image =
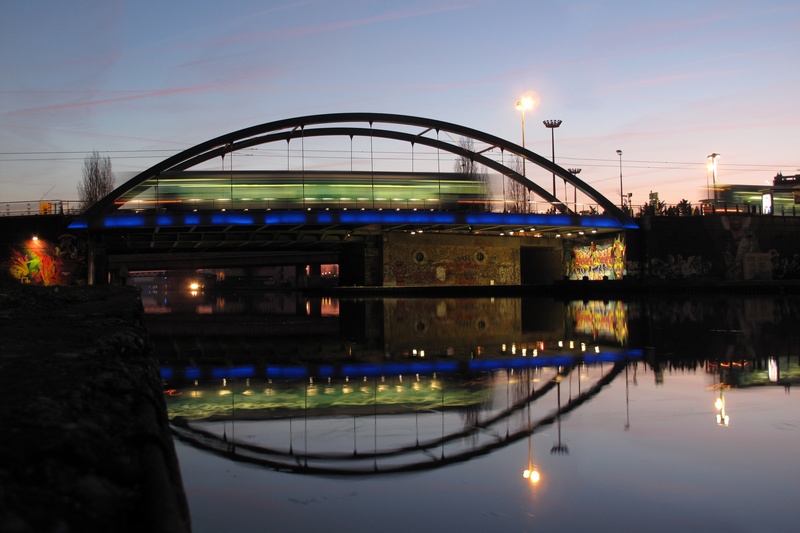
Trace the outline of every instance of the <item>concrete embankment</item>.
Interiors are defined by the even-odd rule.
[[[170,435],[158,365],[144,323],[143,311],[137,290],[125,288],[93,287],[48,288],[0,284],[0,503],[0,532],[137,531],[190,531],[189,514],[174,446]]]

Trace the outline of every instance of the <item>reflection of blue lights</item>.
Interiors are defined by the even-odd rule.
[[[400,362],[386,363],[375,363],[347,364],[342,366],[341,370],[341,374],[347,376],[367,376],[374,377],[392,374],[432,374],[436,372],[446,373],[451,372],[457,372],[459,369],[459,361],[438,361],[436,362],[420,362],[404,363]]]
[[[267,377],[274,378],[279,378],[294,379],[303,378],[308,375],[308,369],[304,366],[288,366],[284,367],[276,366],[267,366],[266,371]]]
[[[212,378],[217,379],[227,378],[232,379],[238,379],[254,377],[255,373],[255,368],[249,365],[247,366],[233,367],[215,368],[211,370]]]
[[[330,365],[322,365],[318,367],[298,365],[284,366],[274,365],[266,366],[264,376],[258,376],[254,366],[246,365],[235,367],[215,367],[207,370],[204,377],[236,379],[259,377],[283,379],[301,379],[310,376],[322,377],[347,376],[377,377],[388,375],[402,375],[415,374],[430,375],[436,373],[456,373],[464,371],[485,371],[507,369],[568,366],[579,363],[592,364],[607,362],[614,363],[640,359],[643,351],[639,349],[629,349],[610,352],[554,355],[535,357],[521,357],[490,359],[474,359],[467,361],[463,359],[436,361],[393,361],[374,363],[348,363],[340,366]],[[185,379],[199,379],[203,373],[199,367],[187,367],[181,372]],[[161,377],[166,380],[175,378],[181,373],[169,367],[161,367]]]

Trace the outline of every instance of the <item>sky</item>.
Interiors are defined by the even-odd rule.
[[[217,2],[96,0],[5,2],[0,27],[0,203],[46,199],[76,200],[85,156],[95,150],[111,158],[118,184],[165,158],[201,142],[252,125],[319,113],[380,112],[417,116],[456,123],[521,144],[521,116],[514,106],[522,96],[533,96],[535,105],[525,113],[525,147],[550,159],[552,134],[541,122],[547,118],[564,121],[554,133],[556,162],[566,168],[582,168],[580,178],[618,204],[622,166],[624,194],[632,193],[633,205],[645,203],[654,190],[667,204],[708,198],[707,155],[719,152],[717,183],[767,185],[777,173],[800,174],[800,4],[796,0],[660,2],[641,1],[435,0],[392,2],[345,0],[266,0]]]

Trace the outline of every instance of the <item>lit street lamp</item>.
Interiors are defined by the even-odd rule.
[[[717,184],[716,180],[717,174],[717,160],[721,155],[717,153],[713,153],[706,157],[710,160],[709,167],[712,172],[712,181],[714,193],[713,199],[716,201],[717,199]]]
[[[620,184],[620,208],[624,210],[623,187],[622,161],[622,151],[618,149],[616,152],[619,157],[619,162]]]
[[[525,147],[525,110],[531,108],[533,104],[532,99],[525,97],[518,101],[515,108],[521,111],[522,127],[522,144],[523,150]],[[526,171],[525,166],[526,158],[524,157],[522,158],[523,172],[523,176],[526,177]],[[525,198],[525,204],[527,207],[527,198]],[[527,196],[527,193],[524,194]]]
[[[554,129],[559,127],[563,121],[556,119],[549,119],[543,121],[544,125],[551,130],[551,140],[552,158],[552,162],[555,163],[554,146]],[[556,196],[556,191],[555,174],[553,171],[553,196]]]
[[[521,110],[522,128],[522,147],[525,148],[525,110],[531,108],[533,104],[532,100],[529,98],[523,98],[516,103],[516,109]],[[526,176],[525,171],[525,159],[523,156],[523,176]]]

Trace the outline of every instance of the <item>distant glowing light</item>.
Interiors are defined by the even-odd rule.
[[[540,481],[540,473],[536,470],[532,470],[526,469],[523,473],[523,477],[531,482],[531,483],[536,484]]]
[[[533,100],[529,97],[524,97],[516,103],[515,108],[518,110],[524,110],[529,109],[533,107]]]

